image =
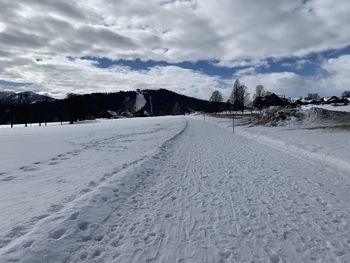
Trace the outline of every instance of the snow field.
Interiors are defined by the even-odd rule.
[[[317,108],[321,108],[327,110],[333,111],[337,111],[350,112],[350,105],[341,106],[325,105],[303,105],[302,108],[304,110],[308,110],[315,107]]]
[[[350,188],[350,180],[345,174],[314,160],[303,160],[241,136],[219,126],[212,122],[189,117],[185,128],[161,146],[158,152],[112,176],[99,186],[67,205],[58,212],[40,221],[30,232],[0,250],[0,257],[5,262],[15,261],[24,262],[72,262],[349,262],[350,258],[350,216],[350,206],[348,199]]]
[[[245,137],[258,143],[263,144],[276,150],[285,152],[301,159],[314,161],[322,163],[322,165],[331,167],[340,171],[346,174],[350,174],[350,134],[348,129],[341,128],[340,125],[320,125],[320,123],[312,125],[303,125],[292,123],[288,126],[272,127],[256,126],[252,127],[248,126],[244,118],[236,118],[235,123],[236,123],[235,132],[241,136]],[[206,119],[228,130],[232,131],[232,119],[224,118],[220,118],[206,117]]]
[[[164,118],[135,119],[126,119],[77,124],[73,125],[4,129],[0,129],[0,201],[0,249],[26,233],[40,220],[49,216],[60,210],[73,200],[95,188],[103,182],[127,167],[157,151],[161,144],[182,129],[185,122],[181,119],[162,117]]]

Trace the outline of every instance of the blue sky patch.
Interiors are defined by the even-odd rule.
[[[4,87],[8,88],[15,87],[23,87],[32,85],[34,83],[21,82],[17,82],[2,80],[0,78],[0,87]]]
[[[93,61],[97,68],[109,68],[113,66],[125,66],[133,70],[147,70],[157,66],[175,66],[200,72],[206,75],[213,76],[217,76],[223,79],[232,79],[235,74],[240,70],[249,68],[253,66],[239,66],[235,67],[219,66],[217,61],[210,61],[202,60],[195,62],[186,61],[179,63],[172,63],[164,61],[151,61],[153,60],[144,61],[140,59],[130,60],[115,60],[104,57],[93,57],[88,56],[80,58],[86,60]],[[350,45],[344,48],[336,50],[330,50],[318,53],[312,53],[303,57],[289,57],[274,59],[276,58],[266,58],[266,64],[254,67],[256,73],[263,73],[261,74],[284,72],[288,71],[306,77],[311,77],[317,75],[327,74],[321,67],[321,63],[325,60],[338,57],[345,54],[350,54]],[[69,57],[70,61],[75,58]]]

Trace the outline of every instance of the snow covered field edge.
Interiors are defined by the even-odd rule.
[[[333,157],[328,154],[317,152],[312,152],[301,148],[287,142],[282,141],[270,138],[265,136],[253,134],[239,129],[238,134],[247,138],[251,139],[275,149],[283,151],[287,153],[293,154],[293,156],[304,159],[308,158],[317,161],[322,162],[323,164],[331,166],[344,172],[350,172],[350,163],[347,161],[339,159]]]
[[[259,127],[253,127],[249,128],[242,126],[235,129],[235,133],[248,139],[254,140],[259,143],[280,151],[287,153],[304,160],[311,160],[315,161],[320,162],[324,165],[329,166],[342,172],[349,173],[350,171],[350,163],[348,159],[341,159],[337,157],[333,157],[330,153],[321,152],[316,150],[310,150],[302,148],[299,146],[290,142],[274,138],[276,136],[272,131],[281,132],[277,127],[269,127],[271,137],[266,136],[259,134],[254,133]],[[224,121],[220,118],[209,118],[209,120],[215,123],[221,127],[232,130],[232,120],[228,119]],[[305,133],[309,132],[308,130],[304,130]],[[330,132],[328,136],[333,136]],[[305,139],[305,144],[309,143]]]
[[[87,242],[92,239],[97,240],[103,237],[90,235],[88,229],[92,230],[103,226],[103,222],[107,220],[111,214],[117,210],[119,204],[123,203],[123,199],[128,197],[121,194],[123,188],[129,184],[123,182],[133,180],[134,176],[139,177],[142,172],[138,171],[143,163],[157,161],[157,160],[168,143],[174,140],[184,132],[187,126],[187,121],[183,118],[183,125],[177,133],[163,142],[158,148],[153,149],[140,159],[138,159],[131,163],[124,169],[111,174],[111,177],[90,191],[78,197],[69,203],[59,211],[49,216],[38,221],[28,233],[12,241],[4,247],[0,249],[0,255],[1,263],[6,262],[20,262],[37,263],[39,258],[41,262],[65,262],[66,260],[63,255],[70,257],[74,251],[78,250],[81,246],[81,242]]]

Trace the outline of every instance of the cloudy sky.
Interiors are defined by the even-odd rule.
[[[152,88],[165,88],[184,94],[200,98],[208,98],[213,90],[218,89],[228,96],[235,78],[239,78],[253,94],[256,84],[263,84],[267,90],[291,97],[303,96],[310,92],[318,92],[321,96],[340,95],[343,90],[350,89],[350,1],[345,0],[177,0],[39,0],[0,0],[0,88],[15,91],[31,90],[62,98],[67,92],[84,93]]]

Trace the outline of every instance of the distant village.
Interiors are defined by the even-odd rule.
[[[288,106],[295,107],[299,107],[303,105],[328,105],[339,106],[348,105],[350,102],[350,93],[345,96],[339,97],[335,96],[327,97],[321,97],[316,93],[311,93],[307,96],[303,98],[295,99],[288,99],[284,97],[286,96],[281,95],[277,95],[274,93],[269,93],[263,96],[256,98],[253,102],[253,106],[257,108],[267,108],[271,106],[279,106],[284,107]]]

